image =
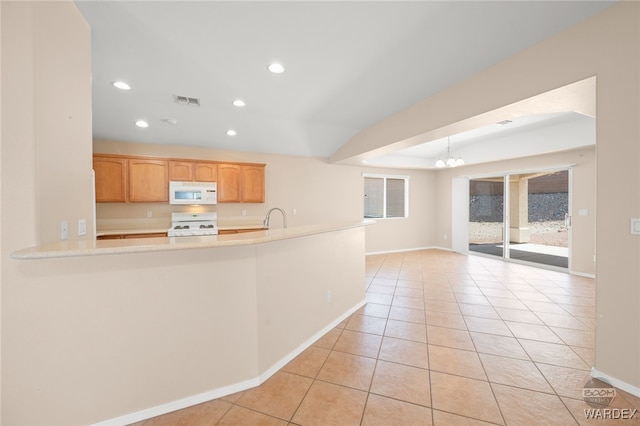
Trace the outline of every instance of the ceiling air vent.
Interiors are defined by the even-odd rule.
[[[200,100],[196,98],[189,97],[177,95],[173,95],[176,103],[184,105],[200,106]]]

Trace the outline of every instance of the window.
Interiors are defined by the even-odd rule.
[[[394,176],[374,175],[364,174],[364,218],[403,218],[408,217],[408,176]]]

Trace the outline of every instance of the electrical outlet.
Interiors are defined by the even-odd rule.
[[[86,235],[87,231],[86,226],[86,219],[79,219],[78,222],[78,236]]]
[[[153,212],[151,210],[147,210],[146,213],[146,217],[148,218],[152,218],[153,216]]]
[[[61,223],[60,230],[61,240],[66,240],[68,237],[68,223],[66,220],[62,220]]]
[[[329,290],[327,294],[327,303],[331,303],[332,302],[333,294],[332,296],[332,291]]]

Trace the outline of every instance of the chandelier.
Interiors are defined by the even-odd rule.
[[[439,158],[435,165],[435,166],[439,168],[460,166],[465,164],[463,159],[459,156],[455,157],[451,154],[449,136],[447,139],[448,142],[446,159]]]

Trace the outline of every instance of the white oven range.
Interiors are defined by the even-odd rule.
[[[217,218],[217,213],[215,212],[187,213],[179,212],[174,212],[172,215],[172,227],[168,231],[168,237],[191,236],[218,235]]]

